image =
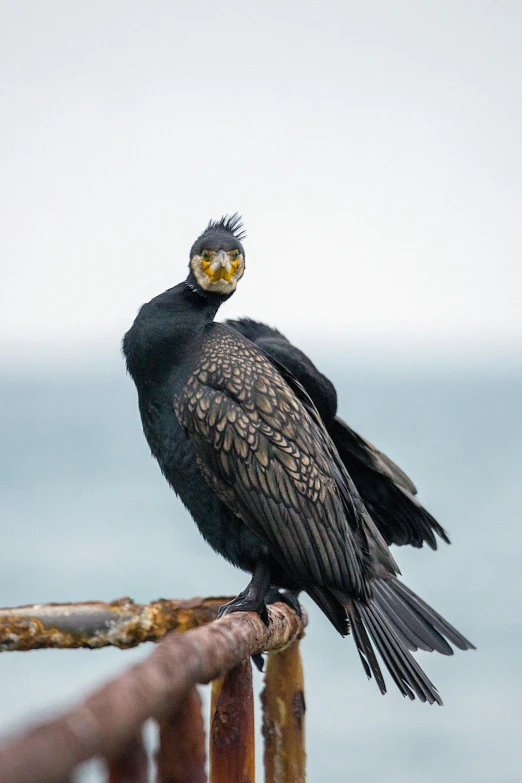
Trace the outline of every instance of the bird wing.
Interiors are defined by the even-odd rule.
[[[335,389],[329,380],[315,366],[306,355],[292,344],[286,337],[276,330],[262,323],[249,319],[227,320],[227,325],[243,334],[265,352],[287,379],[287,373],[301,384],[310,396],[325,422],[334,441],[342,441],[345,453],[355,460],[359,461],[371,470],[392,480],[412,494],[416,494],[416,487],[406,474],[390,459],[367,440],[355,432],[341,418],[336,416],[337,399]],[[323,413],[324,408],[327,418]]]
[[[268,550],[301,586],[311,582],[340,589],[361,597],[368,597],[372,564],[370,553],[377,551],[391,574],[397,570],[385,543],[375,527],[318,416],[305,407],[265,355],[250,342],[227,327],[213,323],[208,330],[195,368],[174,402],[177,417],[193,445],[204,477],[217,494],[266,545]]]
[[[328,428],[335,418],[337,407],[337,394],[335,388],[329,379],[320,372],[307,355],[295,346],[283,335],[277,330],[264,324],[250,319],[244,318],[236,320],[227,320],[227,325],[238,331],[264,351],[279,370],[288,373],[301,384],[313,400],[315,406],[319,412],[324,424]]]
[[[425,542],[433,549],[437,548],[436,534],[447,543],[451,543],[445,530],[421,504],[415,495],[416,489],[405,474],[388,458],[355,432],[341,418],[337,417],[330,428],[330,433],[335,443],[343,462],[353,479],[369,512],[388,544],[409,545],[420,548]]]
[[[437,540],[434,533],[447,543],[451,543],[445,530],[421,504],[408,486],[415,488],[406,475],[388,458],[367,441],[350,428],[342,419],[336,417],[328,427],[328,431],[337,451],[345,470],[351,478],[364,505],[387,545],[409,545],[419,548],[426,542],[432,549],[437,549]],[[315,401],[280,361],[271,356],[270,359],[279,370],[286,381],[312,415]],[[316,417],[320,414],[315,410]]]
[[[360,462],[373,471],[389,478],[411,494],[417,494],[417,489],[409,477],[388,457],[367,440],[357,433],[337,415],[331,429],[332,437],[343,441],[344,449],[354,459]]]
[[[316,406],[347,471],[353,480],[363,502],[387,544],[408,545],[420,548],[425,542],[433,549],[438,548],[435,533],[448,544],[450,540],[445,530],[421,504],[416,497],[417,489],[408,476],[388,457],[355,431],[336,414],[337,403],[335,389],[327,378],[321,374],[308,358],[279,332],[264,324],[248,319],[226,321],[228,325],[241,333],[264,351],[305,405],[304,394]]]

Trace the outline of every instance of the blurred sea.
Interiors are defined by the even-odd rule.
[[[308,781],[400,781],[404,783],[519,783],[522,779],[521,744],[522,650],[522,527],[520,521],[522,457],[522,371],[508,367],[421,365],[404,360],[392,369],[346,358],[342,361],[325,351],[312,357],[338,386],[341,415],[406,470],[417,484],[423,502],[451,534],[453,545],[439,550],[395,550],[405,581],[478,645],[478,652],[459,653],[452,658],[417,654],[445,700],[443,709],[404,701],[390,682],[390,693],[382,698],[373,682],[367,682],[351,640],[342,640],[305,597],[311,623],[303,647],[306,680]],[[0,604],[6,606],[37,602],[116,598],[126,594],[143,603],[155,598],[237,593],[248,579],[215,555],[200,537],[192,521],[163,479],[142,437],[133,385],[120,365],[108,370],[101,365],[44,370],[41,363],[38,369],[5,369],[0,390],[1,536]],[[149,652],[150,645],[131,651],[40,651],[0,656],[0,729],[4,734],[55,711]],[[83,783],[102,780],[98,766],[91,764],[76,778]]]

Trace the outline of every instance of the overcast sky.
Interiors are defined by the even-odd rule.
[[[248,234],[246,275],[222,315],[245,314],[274,323],[291,334],[363,343],[460,345],[466,350],[514,353],[522,344],[521,182],[522,156],[522,3],[502,0],[463,2],[282,0],[103,2],[3,1],[0,24],[2,111],[0,126],[1,222],[0,351],[45,355],[65,349],[115,350],[141,303],[185,278],[189,247],[210,217],[237,210],[243,213]]]

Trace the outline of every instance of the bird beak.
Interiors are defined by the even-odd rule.
[[[214,257],[210,266],[211,269],[215,276],[222,268],[224,271],[226,276],[231,273],[232,269],[232,263],[230,258],[227,252],[221,249]]]
[[[237,259],[232,261],[229,255],[225,250],[221,250],[216,253],[212,260],[208,265],[208,267],[205,271],[212,283],[221,280],[230,281],[233,275],[236,271],[238,267],[238,263]]]

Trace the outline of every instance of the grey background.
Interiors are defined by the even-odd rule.
[[[1,136],[3,251],[7,274],[2,287],[1,323],[6,350],[37,343],[47,352],[64,342],[77,354],[80,339],[88,346],[114,344],[141,302],[181,278],[191,241],[210,217],[237,210],[244,213],[249,234],[247,279],[227,310],[267,318],[272,312],[280,325],[345,340],[430,341],[447,353],[456,340],[496,353],[520,338],[520,180],[521,162],[522,5],[511,2],[197,2],[27,2],[4,3],[0,33],[3,104]]]
[[[446,700],[442,710],[405,702],[393,691],[383,698],[365,678],[350,640],[341,640],[314,608],[304,647],[310,780],[372,780],[520,782],[520,610],[521,328],[520,214],[521,6],[517,3],[160,2],[0,3],[1,120],[0,391],[1,605],[130,596],[137,600],[239,591],[246,580],[209,550],[150,458],[140,430],[135,395],[119,355],[119,341],[141,303],[184,277],[190,244],[209,219],[239,209],[248,228],[246,275],[221,315],[248,314],[279,326],[315,359],[338,385],[341,414],[406,469],[420,487],[422,499],[450,532],[454,544],[437,552],[395,550],[407,582],[475,641],[480,650],[450,658],[418,656]],[[0,663],[0,728],[6,732],[54,710],[149,651],[46,651],[2,656]],[[99,781],[99,770],[91,765],[81,779]]]

